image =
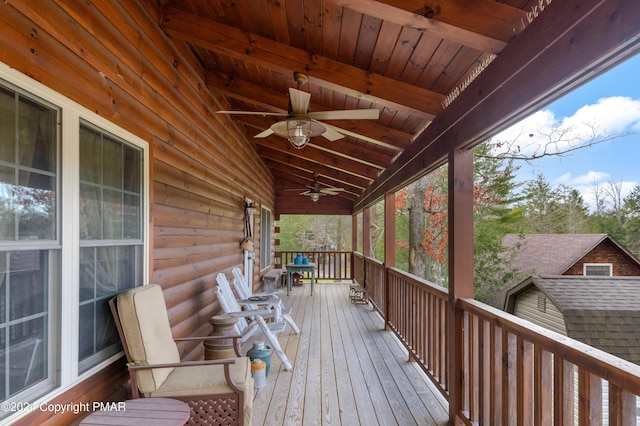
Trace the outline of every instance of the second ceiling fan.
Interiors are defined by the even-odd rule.
[[[323,123],[320,120],[379,119],[379,110],[374,108],[370,109],[341,110],[310,112],[309,107],[311,94],[307,92],[301,91],[300,87],[308,81],[307,76],[295,71],[294,78],[298,85],[298,89],[289,87],[289,110],[288,114],[267,112],[241,111],[218,111],[218,113],[227,114],[259,115],[266,116],[286,117],[286,119],[275,123],[265,130],[253,137],[262,138],[275,134],[289,140],[295,148],[301,149],[308,143],[311,137],[322,136],[331,141],[339,140],[346,135],[361,137],[361,135]]]

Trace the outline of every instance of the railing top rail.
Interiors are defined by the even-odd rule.
[[[457,306],[461,309],[489,321],[495,325],[540,347],[559,356],[563,359],[588,371],[636,395],[640,395],[640,366],[578,341],[557,333],[518,317],[509,314],[472,299],[459,299]]]
[[[446,298],[448,297],[448,289],[444,287],[426,280],[394,267],[390,267],[392,268],[387,268],[390,275],[394,275],[400,277],[406,281],[411,283],[420,285],[428,287],[432,292],[437,293]]]

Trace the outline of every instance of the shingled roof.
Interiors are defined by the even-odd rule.
[[[604,277],[582,276],[532,276],[510,290],[507,295],[507,311],[513,312],[517,296],[534,286],[544,293],[558,308],[563,314],[568,336],[579,341],[640,365],[640,296],[640,277]]]
[[[604,240],[611,238],[606,234],[530,234],[524,235],[506,234],[502,242],[505,247],[511,248],[519,244],[520,246],[515,257],[511,263],[512,269],[521,271],[528,274],[549,275],[561,275]]]

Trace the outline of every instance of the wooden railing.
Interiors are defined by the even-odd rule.
[[[609,354],[470,299],[460,299],[457,306],[463,317],[463,352],[466,358],[459,416],[469,423],[494,424],[589,424],[636,425],[636,395],[640,395],[640,366],[623,360]]]
[[[309,261],[316,264],[316,279],[339,280],[349,280],[353,279],[353,252],[349,251],[277,251],[275,255],[277,267],[286,266],[287,263],[293,263],[297,254],[301,254],[309,259]]]
[[[461,345],[456,348],[463,365],[459,366],[461,373],[462,392],[451,396],[448,373],[453,366],[448,365],[450,343],[446,340],[448,322],[449,298],[447,289],[420,279],[394,268],[385,268],[379,261],[356,254],[353,259],[356,266],[357,281],[367,287],[370,300],[385,320],[386,326],[394,332],[408,349],[410,359],[417,361],[447,399],[456,398],[458,409],[456,416],[463,424],[596,424],[637,425],[636,413],[637,397],[640,393],[640,366],[626,361],[471,299],[457,300],[456,310]]]
[[[385,319],[388,326],[397,335],[407,348],[411,358],[417,361],[445,396],[448,388],[446,345],[446,317],[448,294],[446,289],[416,277],[394,268],[388,268],[387,273],[387,315]]]

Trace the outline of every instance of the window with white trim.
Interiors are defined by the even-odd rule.
[[[116,359],[121,350],[107,302],[111,296],[125,289],[145,283],[148,260],[148,202],[149,151],[147,143],[61,95],[0,63],[0,402],[9,401],[23,402],[46,401],[48,397],[73,386],[80,380]],[[23,414],[0,412],[0,422]]]
[[[107,302],[113,295],[142,283],[142,256],[143,252],[142,227],[142,181],[141,168],[142,150],[84,123],[80,127],[80,221],[79,322],[79,351],[80,371],[84,371],[120,350],[119,339]]]
[[[272,223],[271,218],[271,211],[264,207],[261,208],[261,213],[260,256],[260,270],[267,268],[271,263],[270,252],[271,254],[271,227]]]
[[[0,400],[6,400],[33,387],[51,389],[54,383],[53,373],[55,369],[51,348],[55,343],[51,340],[52,313],[55,309],[52,297],[57,282],[52,271],[60,249],[58,211],[60,202],[58,153],[59,147],[58,109],[40,100],[32,99],[0,82]]]
[[[583,276],[613,276],[612,269],[613,265],[610,263],[585,263],[583,266]]]

